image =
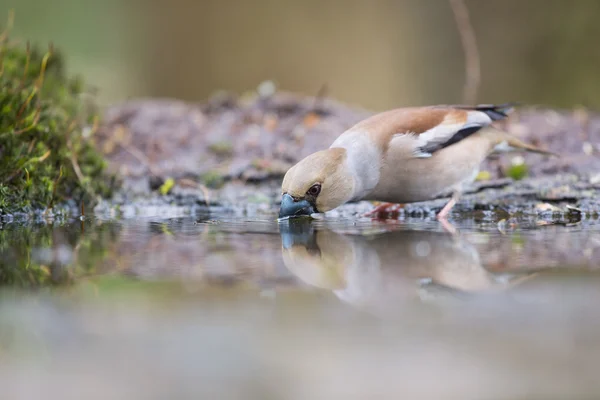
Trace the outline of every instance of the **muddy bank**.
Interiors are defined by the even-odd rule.
[[[220,212],[226,209],[270,212],[276,208],[280,181],[287,169],[300,159],[313,152],[327,147],[344,130],[371,114],[369,111],[341,104],[330,99],[303,97],[286,93],[263,94],[239,99],[229,95],[216,96],[206,104],[189,104],[173,100],[137,100],[113,106],[106,110],[103,125],[97,134],[97,144],[109,161],[110,169],[121,176],[124,184],[122,192],[111,201],[100,205],[99,210],[128,206],[135,202],[138,210],[146,206],[219,207]],[[518,137],[561,155],[558,159],[528,153],[517,161],[514,155],[505,155],[491,159],[482,167],[486,175],[463,200],[457,209],[464,211],[488,210],[538,212],[565,212],[567,204],[592,214],[600,209],[597,195],[600,188],[600,118],[585,110],[562,111],[525,107],[516,111],[501,127]],[[443,204],[443,199],[408,205],[405,210],[409,215],[427,214],[438,210]],[[523,162],[526,177],[518,181],[511,179],[514,162]],[[341,212],[353,213],[355,206],[345,207]]]

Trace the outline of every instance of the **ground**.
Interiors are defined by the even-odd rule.
[[[115,105],[106,110],[103,125],[97,134],[98,145],[108,159],[110,169],[123,177],[124,188],[112,202],[103,202],[101,209],[126,206],[136,199],[138,208],[147,205],[210,206],[229,209],[272,210],[276,208],[281,178],[289,167],[308,154],[327,147],[342,131],[373,113],[328,99],[306,97],[279,92],[271,94],[238,98],[232,95],[217,95],[206,104],[190,104],[174,100],[138,100]],[[514,136],[559,154],[559,158],[528,154],[518,157],[506,154],[483,164],[481,178],[463,198],[455,210],[465,212],[492,211],[499,215],[508,217],[516,212],[570,215],[582,211],[584,216],[595,218],[600,207],[597,194],[600,189],[600,118],[585,109],[561,111],[532,107],[521,107],[500,125]],[[433,214],[443,206],[445,198],[407,205],[402,214],[416,216]],[[351,215],[369,206],[348,205],[336,211]]]

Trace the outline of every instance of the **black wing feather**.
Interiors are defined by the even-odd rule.
[[[417,153],[421,156],[428,157],[433,153],[447,147],[460,141],[475,133],[485,126],[475,124],[466,125],[447,140],[443,142],[433,142],[417,149]],[[500,120],[508,117],[508,113],[512,110],[517,103],[507,103],[499,105],[488,105],[484,104],[475,106],[453,105],[454,106],[439,106],[442,107],[449,107],[458,109],[483,112],[490,117],[492,121]]]
[[[488,104],[483,104],[475,106],[462,106],[464,105],[450,106],[458,109],[480,111],[486,114],[494,121],[503,119],[508,117],[508,113],[512,111],[514,107],[519,104],[515,102],[510,102],[512,103],[507,103],[498,105]]]
[[[431,154],[442,149],[460,141],[473,134],[484,127],[480,125],[472,125],[470,126],[466,126],[458,131],[451,137],[447,141],[440,143],[435,143],[435,142],[419,148],[419,152],[427,154]]]

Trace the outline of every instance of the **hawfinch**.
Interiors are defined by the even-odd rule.
[[[326,212],[351,201],[372,200],[393,203],[406,203],[430,200],[444,193],[453,192],[452,197],[438,215],[438,219],[445,219],[459,198],[464,187],[474,181],[478,173],[480,165],[489,154],[496,152],[524,150],[544,154],[553,154],[528,144],[490,126],[494,121],[506,118],[512,105],[481,105],[476,107],[464,106],[433,106],[397,109],[376,114],[358,123],[340,135],[329,148],[309,155],[288,170],[283,180],[279,218]]]
[[[353,304],[381,310],[396,311],[408,300],[416,295],[419,289],[437,289],[433,286],[457,293],[473,293],[508,289],[526,279],[528,275],[516,276],[496,275],[489,272],[483,266],[476,248],[466,240],[439,232],[411,230],[404,230],[367,235],[357,234],[341,234],[328,229],[314,229],[282,225],[282,255],[285,266],[295,275],[309,285],[331,290],[341,299]]]

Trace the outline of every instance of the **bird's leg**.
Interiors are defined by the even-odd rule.
[[[449,213],[454,206],[456,204],[460,197],[460,192],[456,191],[454,191],[451,198],[448,202],[443,208],[437,215],[437,219],[440,220],[446,220]]]
[[[393,203],[386,202],[380,204],[374,209],[364,214],[364,216],[374,216],[382,214],[389,214],[398,213],[401,208],[402,210],[403,206],[404,205]]]
[[[445,231],[454,236],[458,234],[458,231],[447,219],[443,218],[444,219],[439,219],[439,222],[442,226]]]
[[[437,218],[444,229],[446,231],[452,235],[457,235],[458,231],[447,219],[447,217],[450,211],[457,202],[460,196],[460,192],[454,191],[451,198],[441,211],[437,214]]]

